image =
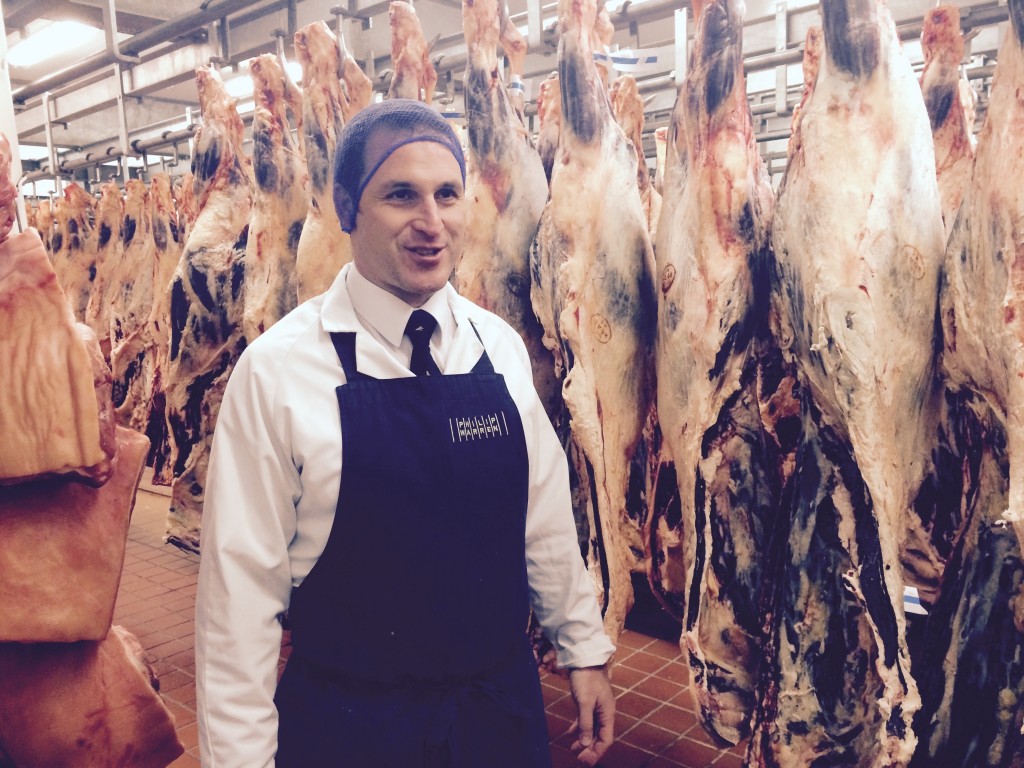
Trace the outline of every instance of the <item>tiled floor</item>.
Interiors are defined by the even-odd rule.
[[[162,543],[168,498],[160,493],[141,489],[134,510],[114,621],[139,636],[160,679],[161,693],[173,713],[186,753],[172,764],[172,768],[192,768],[199,766],[196,728],[193,644],[194,630],[193,611],[199,558]],[[687,669],[675,643],[627,630],[621,637],[611,679],[617,695],[616,741],[600,765],[604,768],[708,768],[738,768],[742,765],[743,745],[725,751],[714,746],[699,724],[687,685]],[[569,749],[574,709],[566,681],[556,675],[542,674],[542,686],[547,710],[554,768],[577,765]]]

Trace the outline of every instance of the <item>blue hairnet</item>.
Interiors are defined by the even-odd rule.
[[[465,162],[460,142],[448,122],[438,113],[421,102],[409,99],[389,99],[368,106],[357,113],[345,126],[338,140],[335,155],[334,180],[334,202],[342,230],[349,233],[354,229],[358,206],[366,186],[376,172],[392,153],[405,144],[420,141],[433,141],[449,149],[459,164],[464,184],[466,175]]]

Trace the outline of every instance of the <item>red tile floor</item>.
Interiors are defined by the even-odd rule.
[[[161,693],[175,717],[179,736],[187,751],[170,768],[194,768],[199,765],[197,741],[193,614],[199,558],[162,542],[168,499],[164,490],[145,485],[140,489],[131,523],[122,578],[114,618],[140,639],[159,677]],[[617,698],[616,741],[600,765],[604,768],[739,768],[742,764],[743,746],[725,750],[715,747],[698,722],[687,682],[687,670],[676,643],[628,630],[621,637],[611,677]],[[548,719],[554,768],[577,765],[569,749],[574,708],[564,679],[543,673],[542,684]]]

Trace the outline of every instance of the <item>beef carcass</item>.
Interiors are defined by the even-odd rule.
[[[0,759],[19,768],[51,768],[68,765],[77,768],[165,768],[185,751],[176,734],[174,717],[155,690],[152,673],[144,662],[138,640],[122,627],[114,626],[102,641],[72,643],[0,644],[0,727]]]
[[[108,294],[111,303],[110,316],[111,370],[114,381],[114,403],[119,424],[146,433],[151,401],[154,361],[149,352],[151,344],[149,317],[154,305],[154,277],[156,266],[156,251],[152,230],[146,184],[139,179],[128,179],[125,189],[123,240],[124,246],[120,264],[108,273],[112,289]]]
[[[3,489],[0,499],[0,598],[5,608],[0,620],[0,642],[73,642],[83,640],[102,640],[110,629],[124,558],[128,526],[149,445],[145,435],[118,426],[116,437],[117,446],[111,479],[98,488],[70,480],[43,480]]]
[[[561,91],[557,72],[552,72],[540,85],[536,104],[539,126],[536,142],[537,151],[541,158],[547,179],[550,181],[553,166],[558,149],[562,115],[561,110]]]
[[[911,768],[1009,768],[1024,764],[1024,627],[1024,563],[1016,536],[1002,520],[1009,489],[1005,426],[983,397],[965,391],[949,397],[950,462],[944,469],[959,485],[942,489],[965,515],[955,531],[941,590],[922,628],[920,641],[912,645],[914,669],[923,704],[914,722],[921,739]]]
[[[734,0],[711,0],[700,13],[685,83],[678,98],[683,106],[687,152],[685,184],[664,217],[655,249],[660,283],[657,350],[658,412],[665,448],[674,464],[681,510],[679,527],[671,530],[665,517],[653,534],[678,544],[677,563],[684,575],[685,610],[681,645],[690,660],[691,684],[706,729],[733,745],[747,734],[755,700],[761,622],[757,607],[765,566],[762,555],[779,501],[776,461],[763,435],[757,389],[762,329],[767,329],[765,267],[773,200],[771,186],[755,143],[742,66],[742,18]]]
[[[509,16],[507,5],[501,2],[499,10],[500,33],[499,38],[500,45],[508,61],[509,78],[508,89],[509,100],[522,123],[526,124],[525,105],[525,93],[523,79],[525,64],[525,58],[528,51],[527,41]]]
[[[227,380],[245,344],[241,328],[244,297],[245,268],[244,259],[252,201],[252,169],[243,151],[244,126],[217,71],[201,66],[196,75],[204,122],[197,136],[194,173],[198,215],[171,282],[171,331],[166,383],[167,419],[173,443],[173,478],[166,539],[185,550],[198,551],[202,503],[213,432]]]
[[[1005,425],[1009,471],[1009,493],[1005,518],[1024,543],[1024,376],[1024,222],[1024,105],[1019,96],[1024,84],[1024,0],[1009,2],[1010,27],[999,53],[986,120],[979,134],[973,177],[947,249],[942,301],[942,322],[945,337],[943,363],[952,387],[982,394]]]
[[[17,206],[19,194],[11,178],[11,168],[12,156],[10,144],[6,136],[0,132],[0,242],[7,238],[17,219]]]
[[[65,188],[63,197],[57,199],[54,205],[54,230],[51,241],[51,255],[57,278],[70,304],[76,320],[83,321],[91,292],[95,269],[96,253],[91,220],[95,201],[82,187],[73,183]]]
[[[341,54],[341,80],[344,87],[344,99],[342,103],[343,118],[346,123],[358,112],[370,104],[373,97],[373,86],[372,82],[346,48]]]
[[[165,382],[169,360],[170,330],[170,285],[182,251],[183,241],[173,198],[170,178],[165,174],[159,173],[152,176],[148,195],[156,261],[153,289],[154,304],[148,320],[153,373],[147,433],[151,443],[150,455],[146,463],[153,468],[152,484],[169,486],[172,482],[170,437],[167,428]]]
[[[424,38],[421,25],[413,6],[403,0],[393,0],[389,7],[389,18],[391,34],[391,48],[393,72],[387,98],[406,98],[422,101],[428,105],[432,103],[437,77],[436,71],[429,58],[429,48]]]
[[[0,435],[0,484],[11,484],[51,474],[75,473],[99,485],[109,479],[115,447],[113,443],[113,420],[109,404],[109,373],[106,386],[94,365],[96,355],[103,366],[97,343],[95,357],[88,347],[76,322],[36,231],[29,230],[0,243],[0,327],[5,331],[0,337],[0,359],[7,361],[0,369]],[[106,387],[106,407],[96,389]]]
[[[656,300],[652,279],[653,255],[636,181],[637,153],[612,116],[607,94],[594,63],[592,37],[598,15],[595,0],[561,0],[559,8],[559,72],[562,91],[563,121],[559,150],[552,174],[550,199],[542,218],[537,274],[543,279],[533,303],[547,303],[557,328],[545,328],[545,337],[560,338],[562,343],[546,341],[567,372],[562,392],[571,417],[572,434],[584,456],[592,487],[597,519],[592,530],[606,564],[605,627],[614,639],[620,633],[633,598],[630,572],[642,564],[643,546],[640,535],[643,513],[640,498],[646,479],[631,477],[631,469],[653,397],[653,349]]]
[[[287,81],[275,54],[264,54],[251,60],[249,67],[253,80],[256,105],[252,123],[254,187],[254,196],[245,259],[245,304],[243,314],[243,332],[250,343],[296,305],[295,269],[296,254],[308,208],[306,167],[299,146],[292,136],[287,114]]]
[[[542,343],[543,330],[533,311],[530,294],[530,248],[535,238],[548,193],[543,167],[526,129],[514,109],[499,73],[497,54],[500,26],[498,0],[474,0],[463,3],[463,23],[469,55],[465,80],[465,101],[469,138],[469,157],[466,194],[470,210],[464,250],[455,271],[459,293],[503,318],[520,333],[530,354],[535,385],[550,417],[555,421],[562,408],[559,379],[555,375],[551,354]]]
[[[307,165],[309,184],[309,207],[297,247],[295,274],[297,299],[299,303],[327,291],[342,266],[351,260],[351,244],[348,234],[342,232],[333,200],[334,153],[338,136],[342,129],[349,104],[338,77],[340,58],[337,39],[325,22],[317,21],[297,31],[295,35],[295,48],[303,69],[303,150]]]
[[[96,272],[84,319],[86,324],[96,333],[105,356],[109,360],[111,348],[110,331],[110,316],[113,294],[120,289],[114,282],[123,259],[123,247],[124,206],[121,190],[115,182],[109,181],[102,186],[100,200],[97,207],[94,227],[97,239]]]
[[[49,198],[43,198],[38,201],[35,220],[35,227],[38,232],[48,256],[52,260],[52,239],[54,232],[54,227],[53,206]]]
[[[856,755],[856,766],[906,765],[917,742],[910,723],[921,702],[909,668],[899,553],[911,506],[930,462],[940,392],[935,384],[936,309],[944,237],[929,122],[917,79],[902,49],[887,7],[877,0],[827,0],[822,4],[824,53],[816,79],[795,123],[791,154],[777,200],[772,239],[778,269],[772,289],[783,345],[794,358],[807,404],[790,523],[772,609],[774,654],[766,679],[767,705],[753,742],[768,765],[796,765],[823,754]],[[802,563],[812,562],[815,553],[838,571],[820,584],[807,583]],[[826,656],[833,677],[821,679]]]
[[[615,80],[611,88],[610,97],[613,113],[626,135],[633,143],[637,156],[637,182],[652,242],[656,239],[656,234],[662,203],[661,194],[654,189],[644,153],[642,139],[644,125],[643,100],[639,92],[636,79],[630,75],[622,75]]]
[[[172,188],[172,195],[174,199],[178,225],[180,242],[184,244],[188,239],[198,213],[197,202],[195,194],[195,185],[194,174],[190,171],[175,178]]]
[[[920,79],[922,91],[932,127],[936,160],[936,169],[946,233],[951,231],[973,171],[973,155],[966,115],[961,100],[960,64],[964,54],[964,41],[960,29],[960,11],[955,5],[940,5],[927,11],[924,17],[921,41],[925,62]]]

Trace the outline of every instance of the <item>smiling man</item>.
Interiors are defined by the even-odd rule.
[[[198,709],[202,764],[208,768],[322,766],[363,768],[546,768],[551,764],[536,661],[524,630],[532,607],[568,673],[580,717],[576,751],[581,763],[595,765],[612,741],[614,701],[604,667],[613,652],[577,544],[564,454],[537,396],[524,343],[507,323],[458,296],[448,283],[468,226],[463,149],[443,117],[417,101],[391,100],[366,108],[347,125],[336,150],[335,203],[343,229],[350,233],[354,256],[325,294],[301,305],[250,345],[234,370],[221,406],[208,475],[196,624]],[[279,684],[277,662],[284,614],[291,630],[292,652]]]

